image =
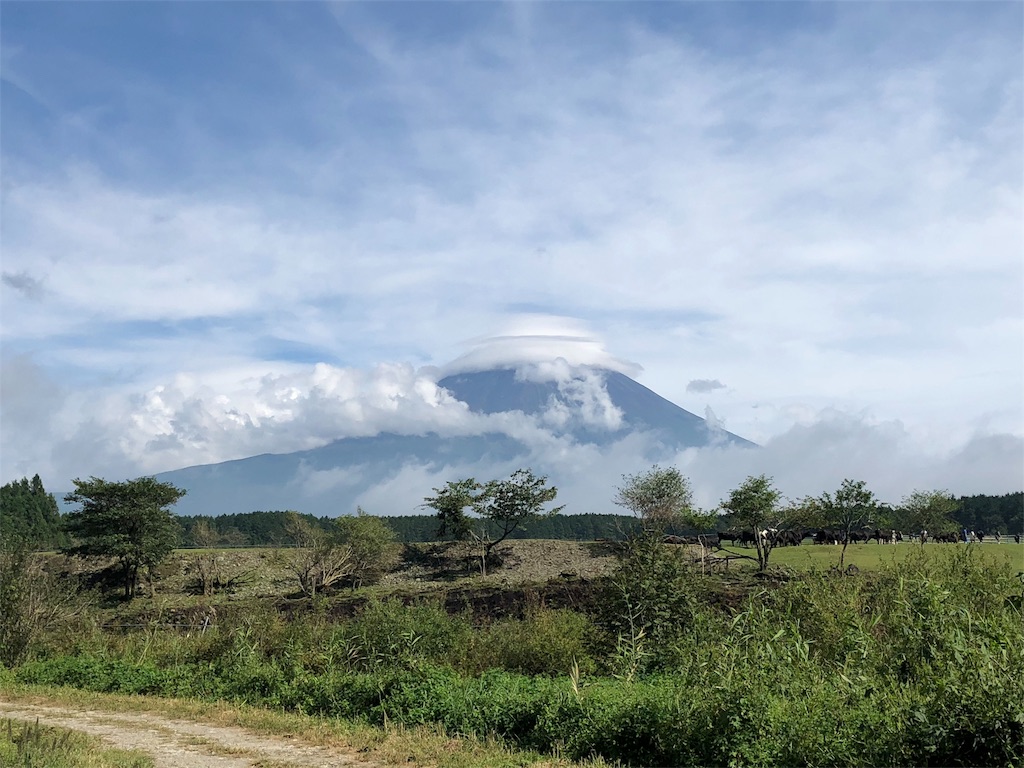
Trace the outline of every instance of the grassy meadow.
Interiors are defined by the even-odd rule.
[[[949,548],[973,548],[996,561],[1024,571],[1024,544],[1006,543],[1005,536],[1002,543],[958,544],[922,544],[915,542],[902,542],[892,545],[872,542],[852,544],[847,547],[843,566],[853,565],[861,571],[877,571],[883,566],[902,562],[917,555],[921,549],[941,555]],[[797,547],[779,547],[772,550],[769,563],[771,567],[790,569],[797,572],[810,572],[829,569],[839,563],[842,546],[805,543]],[[723,551],[736,555],[753,555],[753,549],[740,546],[724,546]],[[753,566],[756,571],[756,561]]]

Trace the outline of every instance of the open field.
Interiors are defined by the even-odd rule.
[[[504,543],[497,551],[503,562],[486,576],[480,576],[474,552],[460,543],[432,543],[395,545],[397,565],[384,574],[378,583],[358,590],[360,596],[379,596],[397,593],[409,595],[467,588],[499,589],[550,582],[592,581],[608,575],[616,565],[614,548],[608,544],[557,540],[517,540]],[[289,571],[287,560],[291,550],[282,548],[225,548],[221,549],[178,549],[158,567],[152,580],[144,585],[141,602],[160,602],[170,607],[183,604],[233,602],[257,597],[300,598],[296,577]],[[198,590],[198,569],[201,560],[214,562],[222,578],[230,586],[204,597]],[[59,555],[46,555],[49,571],[75,577],[96,571],[96,566]],[[350,590],[342,589],[335,593],[344,596],[353,594]]]
[[[805,543],[798,547],[779,547],[772,550],[769,563],[771,567],[782,567],[801,572],[808,572],[812,570],[826,570],[839,563],[841,547],[833,545],[818,545]],[[905,542],[894,545],[870,543],[850,544],[846,550],[844,562],[866,572],[875,571],[884,565],[902,561],[923,547],[918,543]],[[1006,562],[1024,571],[1024,543],[1016,544],[1012,543],[950,544],[927,544],[922,548],[929,552],[942,553],[959,548],[972,547],[978,552],[998,560]],[[722,550],[733,554],[754,555],[753,547],[727,546]],[[743,565],[756,569],[756,563]]]

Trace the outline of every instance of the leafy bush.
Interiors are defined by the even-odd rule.
[[[473,628],[467,619],[451,616],[440,606],[432,604],[419,604],[406,606],[399,600],[370,600],[360,613],[335,636],[335,641],[343,641],[352,666],[361,669],[371,669],[390,666],[415,667],[428,663],[458,667],[462,666],[473,641]]]
[[[361,508],[357,508],[356,516],[339,516],[336,521],[338,542],[351,549],[353,560],[352,580],[355,587],[374,583],[397,562],[397,553],[394,546],[396,535],[393,529],[381,518],[367,514]]]
[[[479,633],[475,646],[474,667],[478,670],[497,669],[534,675],[568,675],[575,669],[584,674],[592,674],[598,667],[593,655],[598,639],[597,628],[587,616],[568,610],[548,610],[534,610],[521,620],[509,619],[497,622]]]
[[[614,673],[631,677],[646,670],[663,668],[670,663],[671,655],[664,653],[691,630],[698,616],[706,610],[706,582],[683,561],[680,548],[663,545],[657,536],[640,534],[626,541],[623,552],[603,596],[600,623],[615,642],[612,658]]]

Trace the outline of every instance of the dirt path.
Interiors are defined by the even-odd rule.
[[[252,768],[271,765],[275,768],[334,768],[342,766],[357,768],[388,768],[383,764],[362,760],[358,754],[305,744],[282,736],[266,736],[242,728],[173,719],[149,712],[137,714],[96,710],[77,710],[56,706],[0,701],[0,717],[30,721],[71,729],[97,736],[116,747],[141,750],[153,757],[157,768]]]

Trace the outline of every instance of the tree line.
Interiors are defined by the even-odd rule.
[[[288,540],[285,524],[289,511],[278,510],[209,516],[178,516],[181,533],[181,547],[203,546],[192,536],[195,526],[205,520],[219,536],[216,546],[286,546]],[[604,539],[622,540],[637,530],[639,524],[633,515],[610,513],[568,513],[534,520],[509,535],[510,539],[543,539],[589,541]],[[1006,494],[962,496],[954,501],[949,516],[955,528],[1007,533],[1021,532],[1024,527],[1024,492]],[[404,516],[385,516],[381,518],[395,532],[396,540],[405,543],[453,540],[454,536],[449,532],[439,536],[437,514],[417,514]],[[686,536],[709,530],[726,530],[731,524],[724,516],[701,529],[689,524],[671,523],[665,531],[670,535]],[[910,520],[902,520],[895,514],[897,507],[879,504],[884,519],[878,518],[882,525],[894,526],[906,532],[917,532]],[[335,518],[301,514],[302,518],[326,530]],[[489,532],[493,537],[499,529],[495,525]]]
[[[260,546],[271,547],[288,545],[286,522],[291,511],[259,511],[210,517],[199,515],[178,517],[181,547],[211,546],[200,542],[202,538],[196,536],[197,527],[206,524],[217,534],[217,540],[212,546],[228,547],[241,546]],[[620,539],[629,534],[638,524],[630,515],[582,513],[560,515],[536,520],[510,534],[509,539],[543,539],[589,541],[601,539]],[[435,514],[418,514],[405,516],[386,516],[381,518],[395,534],[396,542],[407,543],[455,540],[451,532],[438,536],[439,523]],[[301,517],[312,525],[328,530],[336,518],[328,516],[319,517],[301,513]],[[483,521],[482,525],[488,526],[488,533],[493,536],[498,534],[498,527]],[[679,530],[679,536],[690,532]]]
[[[311,526],[330,531],[335,517],[318,517],[289,510],[261,510],[252,512],[218,515],[175,515],[178,546],[187,547],[273,547],[289,545],[288,519],[296,513]],[[67,515],[62,516],[53,494],[46,492],[38,474],[31,479],[25,478],[0,486],[0,540],[20,539],[36,550],[60,549],[71,542],[65,527]],[[524,538],[591,541],[601,539],[621,540],[635,531],[638,523],[632,515],[605,513],[572,513],[537,519],[511,533],[510,539]],[[948,514],[956,529],[981,530],[989,532],[1018,533],[1024,528],[1024,491],[999,495],[979,494],[954,499]],[[398,542],[409,543],[454,539],[450,532],[439,537],[436,513],[382,517]],[[908,532],[921,530],[903,526],[908,523],[892,514],[898,508],[882,504],[881,509],[888,517],[880,522]],[[671,524],[666,532],[673,535],[691,535],[697,532],[694,526]],[[724,517],[715,521],[709,530],[726,530],[730,521]],[[497,535],[496,525],[489,535]]]

